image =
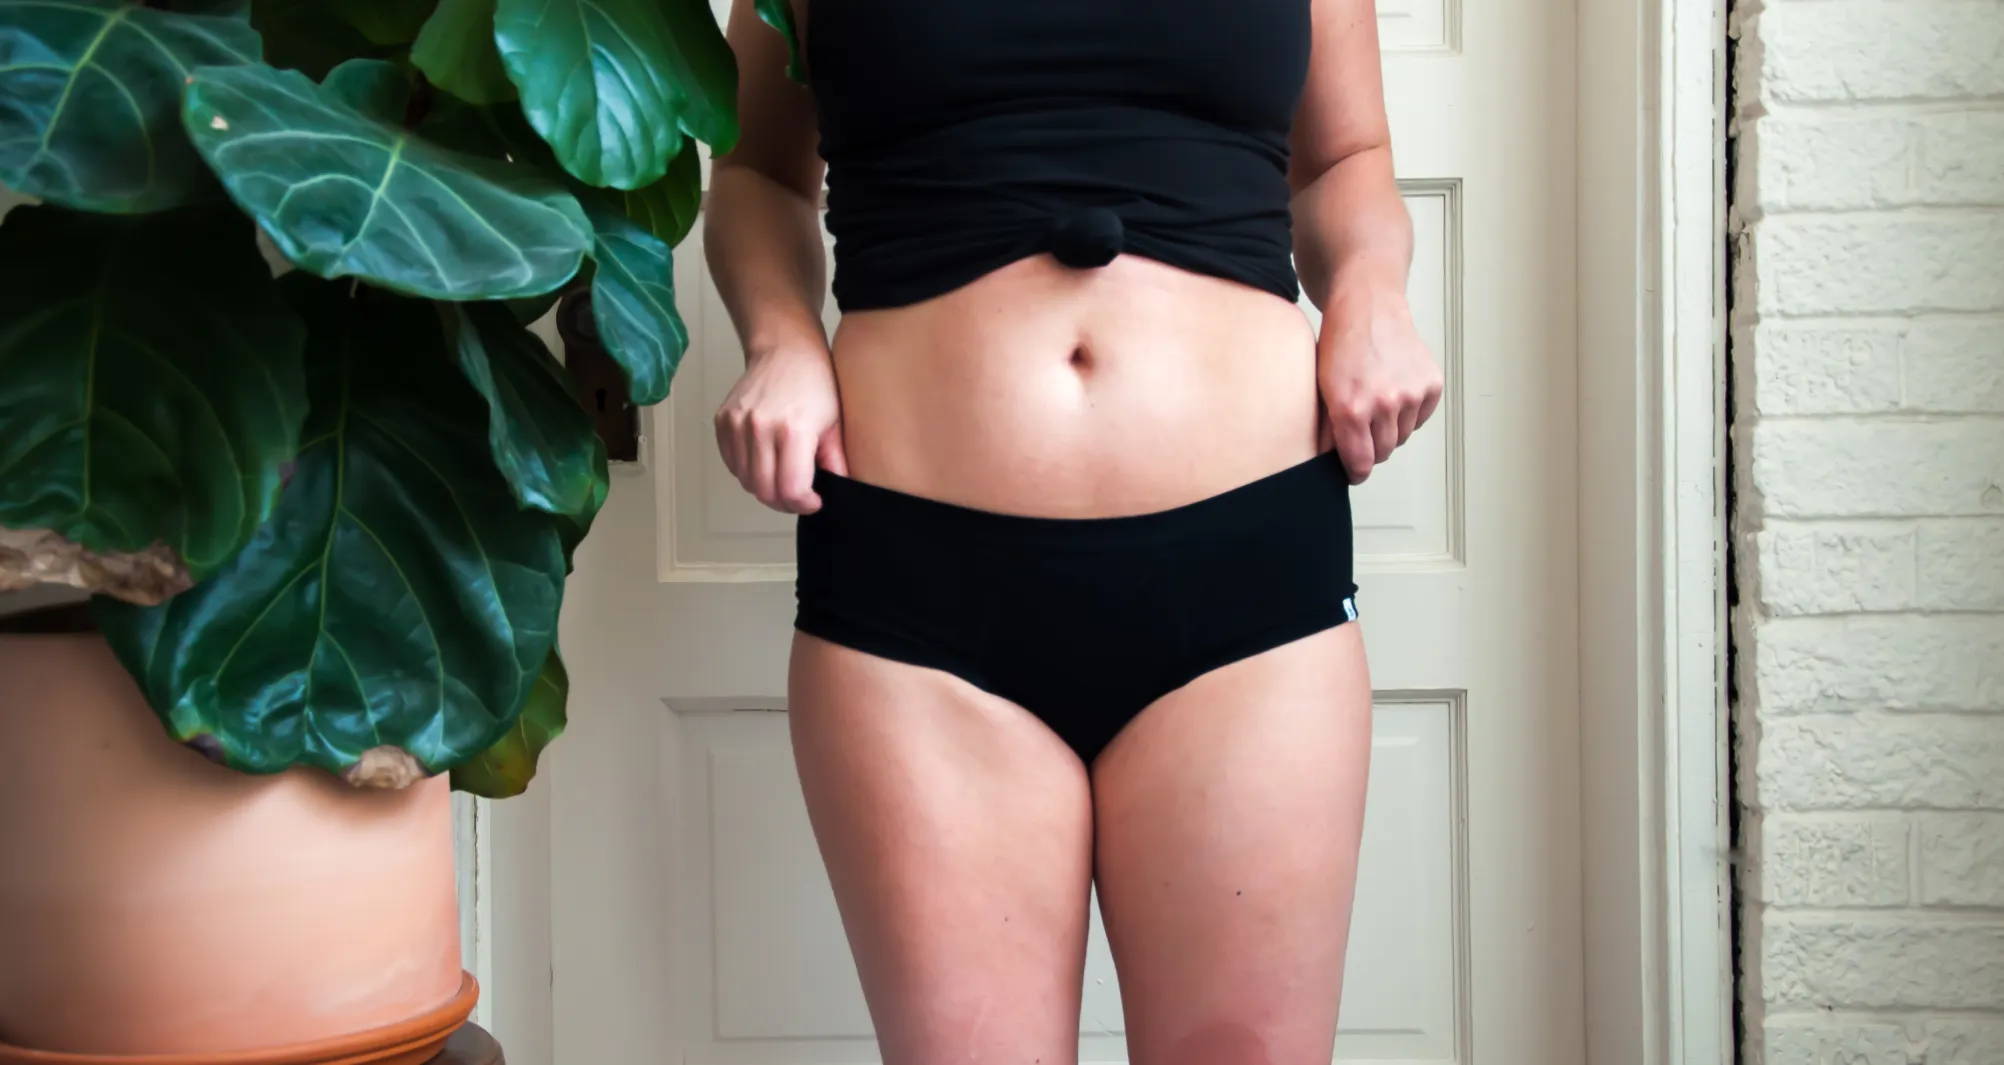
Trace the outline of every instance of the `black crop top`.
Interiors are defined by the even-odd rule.
[[[843,310],[898,306],[940,295],[1020,258],[1047,251],[1070,267],[1099,267],[1123,251],[1261,288],[1293,302],[1299,289],[1292,263],[1287,169],[1290,125],[1306,73],[1310,35],[1309,0],[808,0],[807,63],[820,126],[820,153],[828,164],[828,225],[836,240],[834,294]]]

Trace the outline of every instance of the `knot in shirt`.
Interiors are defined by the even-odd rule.
[[[1125,227],[1119,215],[1106,207],[1082,207],[1063,211],[1054,217],[1049,233],[1049,251],[1062,263],[1073,268],[1094,268],[1106,265],[1123,251],[1125,243]]]

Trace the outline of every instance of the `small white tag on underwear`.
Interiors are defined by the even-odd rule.
[[[1342,601],[1342,607],[1344,614],[1346,620],[1353,621],[1358,619],[1358,611],[1353,597],[1345,597]]]

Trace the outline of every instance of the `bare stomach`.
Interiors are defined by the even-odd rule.
[[[849,472],[854,478],[925,496],[1003,512],[1075,517],[1139,513],[1191,502],[1301,461],[1316,453],[1318,406],[1313,332],[1299,309],[1270,293],[1126,254],[1101,269],[1073,270],[1044,255],[1018,261],[945,295],[912,306],[845,314],[833,344]]]

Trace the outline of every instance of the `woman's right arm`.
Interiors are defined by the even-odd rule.
[[[841,443],[838,399],[828,341],[820,319],[825,283],[819,202],[824,166],[818,156],[814,107],[807,89],[784,76],[788,57],[784,37],[758,20],[752,0],[735,0],[725,33],[739,64],[738,102],[742,134],[734,150],[713,160],[704,214],[706,261],[743,346],[747,367],[714,416],[717,439],[724,462],[744,487],[764,504],[787,512],[808,513],[820,507],[811,483],[816,463],[847,473]]]

